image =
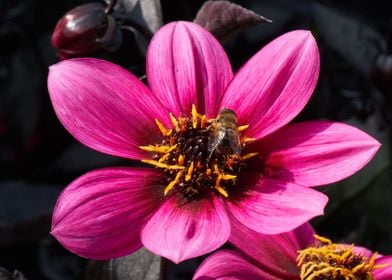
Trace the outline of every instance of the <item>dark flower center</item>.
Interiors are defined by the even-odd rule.
[[[234,189],[238,175],[246,166],[245,161],[258,153],[241,154],[247,143],[253,138],[241,138],[239,133],[249,126],[238,126],[234,111],[227,109],[222,109],[217,118],[208,120],[205,115],[199,114],[193,105],[191,117],[180,116],[176,118],[170,113],[170,118],[173,125],[172,129],[165,128],[160,121],[156,120],[157,125],[163,136],[163,142],[146,146],[140,146],[141,149],[152,152],[152,158],[141,161],[161,169],[166,179],[164,192],[165,196],[171,193],[180,193],[184,198],[193,199],[204,197],[212,193],[219,194],[227,198]]]
[[[345,245],[332,243],[329,239],[315,235],[315,238],[321,242],[321,245],[313,247],[309,247],[298,252],[297,263],[301,270],[300,274],[301,280],[371,280],[375,279],[372,273],[373,270],[385,266],[383,265],[375,265],[375,261],[377,253],[375,253],[369,258],[354,252],[354,246]]]

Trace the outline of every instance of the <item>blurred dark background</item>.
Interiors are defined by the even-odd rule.
[[[62,248],[49,234],[51,214],[58,195],[65,186],[78,176],[90,170],[100,167],[127,164],[123,160],[103,155],[82,146],[67,133],[54,114],[48,95],[46,81],[49,66],[59,61],[58,52],[51,44],[51,35],[57,22],[66,12],[88,1],[66,0],[62,1],[14,0],[0,2],[0,265],[0,279],[24,279],[18,270],[28,279],[104,279],[103,276],[90,276],[85,267],[96,269],[101,263],[89,263]],[[309,104],[296,120],[327,119],[351,123],[377,138],[383,145],[374,160],[357,174],[342,182],[321,189],[331,198],[324,216],[311,221],[319,233],[336,241],[354,242],[384,254],[392,254],[392,198],[390,137],[392,114],[392,17],[384,1],[346,0],[342,1],[270,0],[250,1],[232,1],[273,21],[272,23],[244,24],[238,32],[222,40],[235,70],[265,44],[285,32],[300,28],[311,30],[318,42],[321,56],[321,72],[317,88]],[[136,7],[130,14],[129,27],[121,30],[123,40],[114,42],[115,47],[99,49],[95,52],[85,55],[105,58],[121,65],[140,77],[144,75],[144,49],[149,36],[142,32],[148,27]],[[161,0],[163,23],[175,20],[194,20],[204,1]],[[179,266],[169,269],[170,279],[190,279],[192,271],[201,259],[188,261]],[[113,276],[106,279],[120,279]]]

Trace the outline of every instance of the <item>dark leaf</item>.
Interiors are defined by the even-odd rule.
[[[45,238],[40,241],[38,249],[38,257],[40,269],[42,273],[46,278],[45,279],[67,280],[74,279],[82,279],[86,264],[87,260],[80,257],[67,250],[54,238]]]
[[[11,273],[5,269],[1,267],[0,268],[0,280],[27,280],[22,273],[17,270],[14,271],[14,273]]]
[[[143,248],[132,254],[127,256],[106,261],[90,261],[87,267],[85,280],[124,280],[128,279],[137,280],[156,280],[160,278],[160,257],[157,256]]]
[[[118,1],[112,0],[105,0],[105,2],[109,5],[111,5],[111,2],[115,1],[114,10],[118,12],[125,13],[130,13],[134,8],[138,2],[140,0],[116,0]]]
[[[143,17],[147,25],[152,33],[154,33],[162,26],[163,22],[162,16],[162,12],[160,0],[140,0],[140,6]]]
[[[111,52],[115,52],[116,51],[120,48],[123,41],[123,37],[121,32],[119,28],[117,26],[116,21],[113,17],[109,16],[107,17],[108,21],[108,26],[106,30],[106,31],[102,37],[97,39],[97,41],[101,44],[103,48]]]
[[[65,150],[63,154],[54,162],[52,164],[46,171],[51,173],[60,171],[65,172],[74,172],[91,170],[96,168],[115,165],[120,161],[119,158],[107,155],[100,153],[88,148],[81,144],[76,143]]]
[[[319,32],[329,46],[337,52],[355,67],[359,69],[363,73],[367,75],[372,68],[378,55],[386,52],[386,43],[380,34],[375,30],[369,26],[364,24],[353,18],[339,12],[331,8],[318,4],[314,4],[314,19],[318,27]]]
[[[40,106],[40,98],[42,88],[40,82],[44,74],[40,68],[40,64],[37,58],[37,51],[30,49],[17,51],[13,57],[10,75],[11,78],[5,89],[3,89],[0,97],[0,108],[6,112],[6,116],[10,121],[10,126],[18,132],[22,137],[25,142],[32,133],[38,121]]]
[[[8,246],[22,241],[31,240],[35,240],[49,233],[50,227],[51,213],[54,207],[57,198],[62,188],[47,185],[29,184],[16,181],[0,182],[0,204],[2,209],[0,212],[0,246]]]
[[[245,29],[261,22],[270,22],[272,21],[240,6],[236,4],[225,1],[206,1],[198,12],[194,22],[202,26],[208,30],[220,40],[223,41],[241,31]]]
[[[140,53],[144,58],[146,55],[148,44],[148,38],[150,37],[146,37],[145,34],[140,31],[140,29],[134,27],[129,25],[130,26],[122,26],[122,29],[130,32],[133,34],[136,45]]]

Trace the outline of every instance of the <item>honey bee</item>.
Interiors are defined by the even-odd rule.
[[[210,135],[209,137],[208,150],[210,153],[210,157],[214,151],[220,154],[227,155],[234,155],[239,156],[241,153],[241,146],[237,120],[236,115],[234,111],[230,109],[224,108],[219,113],[216,119],[212,121]]]

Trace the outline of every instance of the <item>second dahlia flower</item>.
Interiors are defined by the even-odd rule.
[[[383,256],[364,248],[346,244],[337,244],[326,238],[316,235],[310,224],[307,223],[289,232],[276,235],[266,235],[255,232],[238,224],[234,226],[236,230],[229,241],[239,250],[221,250],[208,257],[197,270],[193,278],[195,280],[231,279],[244,280],[260,279],[265,280],[362,280],[387,280],[392,279],[392,256]]]
[[[313,92],[319,74],[319,56],[316,42],[309,31],[299,30],[285,34],[264,47],[233,76],[229,61],[221,45],[208,31],[193,23],[175,22],[165,26],[156,33],[149,46],[147,56],[148,87],[123,68],[102,60],[88,58],[67,60],[52,66],[49,73],[48,86],[54,109],[66,129],[82,143],[101,152],[143,162],[145,167],[122,167],[99,169],[83,175],[68,186],[59,197],[53,216],[52,233],[65,247],[81,256],[94,259],[108,259],[128,254],[144,246],[153,252],[177,262],[213,251],[226,242],[232,231],[231,221],[236,218],[245,226],[262,233],[273,234],[288,231],[322,213],[328,197],[310,187],[332,183],[351,175],[365,165],[373,157],[380,144],[367,134],[354,127],[341,123],[318,121],[287,125],[303,108]]]

